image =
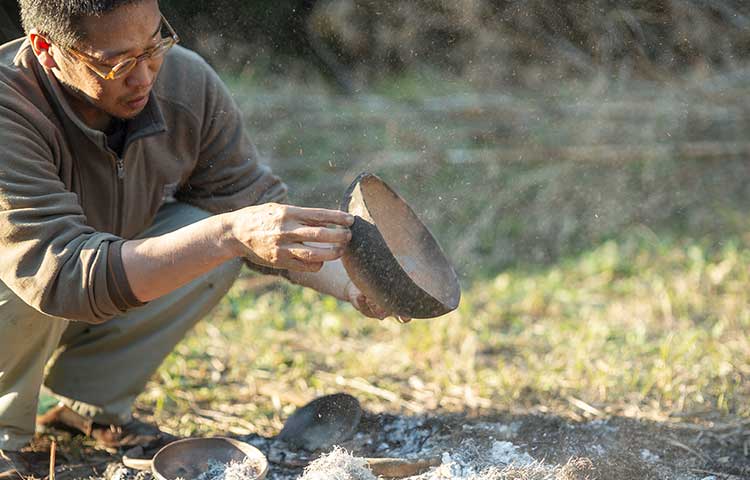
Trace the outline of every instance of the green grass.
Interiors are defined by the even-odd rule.
[[[186,434],[216,429],[214,422],[195,423],[196,407],[239,416],[266,434],[274,432],[295,401],[338,390],[350,390],[374,410],[412,411],[415,405],[431,411],[499,411],[540,410],[574,417],[582,413],[571,407],[569,397],[580,399],[609,414],[641,415],[656,418],[707,411],[743,416],[749,416],[750,300],[747,287],[750,249],[738,240],[716,250],[699,242],[658,238],[636,231],[546,268],[512,269],[467,288],[459,310],[439,319],[417,320],[406,326],[362,318],[352,308],[300,288],[276,282],[266,292],[248,286],[253,278],[241,280],[207,322],[203,322],[171,355],[140,403],[155,412],[161,423]],[[369,393],[351,384],[354,379],[393,393],[393,399]]]
[[[579,107],[581,91],[560,89],[552,104],[517,96],[506,107],[487,110],[465,105],[436,111],[433,96],[452,91],[455,85],[433,85],[419,96],[422,77],[406,79],[399,90],[383,84],[377,94],[340,99],[311,88],[281,86],[274,92],[232,82],[256,143],[291,187],[291,201],[306,205],[335,206],[347,183],[361,170],[375,170],[402,194],[431,228],[460,272],[464,289],[460,309],[444,317],[401,325],[362,318],[352,307],[286,283],[246,274],[208,319],[175,349],[139,399],[140,410],[179,434],[252,432],[275,434],[294,407],[321,394],[344,390],[354,394],[371,410],[398,412],[548,412],[579,420],[593,414],[580,409],[579,399],[603,414],[667,419],[709,412],[734,417],[750,417],[750,234],[746,159],[729,159],[713,162],[668,157],[616,165],[539,159],[533,162],[456,164],[447,161],[450,149],[499,148],[514,146],[607,143],[621,131],[633,134],[618,140],[639,144],[671,131],[679,141],[691,141],[690,118],[682,109],[668,109],[655,92],[614,99],[589,99],[591,103],[639,101],[645,118],[633,120],[595,111],[561,115],[569,107]],[[403,151],[426,153],[414,163],[378,163],[372,155],[394,157]],[[731,119],[706,116],[706,131]],[[704,115],[706,104],[688,103],[694,115]],[[669,96],[681,105],[689,93]]]

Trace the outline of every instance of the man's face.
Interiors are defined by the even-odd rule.
[[[120,78],[105,81],[77,58],[63,52],[55,58],[58,67],[52,71],[74,97],[74,106],[88,124],[101,125],[105,118],[114,117],[124,119],[133,118],[145,108],[150,93],[162,64],[163,58],[152,58],[141,61],[127,74]],[[157,0],[143,0],[119,8],[100,17],[90,17],[83,20],[81,25],[86,35],[75,49],[93,63],[108,68],[129,57],[135,57],[157,44],[161,37],[161,17]]]

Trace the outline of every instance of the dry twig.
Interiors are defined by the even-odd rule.
[[[674,446],[682,449],[694,455],[702,460],[702,461],[707,462],[710,460],[706,455],[700,452],[695,449],[688,446],[674,438],[666,438],[666,442]]]
[[[55,473],[56,455],[56,451],[57,443],[53,440],[51,444],[50,451],[49,474],[49,480],[55,480]]]
[[[373,385],[366,380],[361,378],[347,379],[342,376],[330,374],[326,372],[318,372],[318,376],[327,381],[332,381],[338,385],[351,388],[373,395],[403,407],[416,413],[424,413],[425,408],[421,405],[403,399],[397,394],[393,392]]]

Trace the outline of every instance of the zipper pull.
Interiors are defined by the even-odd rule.
[[[119,179],[123,179],[124,177],[124,171],[125,167],[124,164],[124,160],[121,158],[117,157],[116,159],[116,163],[117,175]]]

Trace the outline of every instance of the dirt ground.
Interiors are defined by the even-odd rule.
[[[750,421],[738,419],[729,422],[705,421],[698,423],[681,422],[672,424],[642,421],[619,417],[576,423],[553,416],[527,415],[500,415],[471,418],[458,415],[415,417],[364,413],[354,437],[340,445],[354,457],[396,457],[405,459],[431,461],[436,465],[408,478],[415,480],[469,479],[606,479],[629,480],[660,479],[689,480],[750,479]],[[73,451],[63,442],[58,458],[57,479],[88,478],[111,480],[151,480],[151,474],[124,468],[117,455],[96,451]],[[234,437],[259,447],[270,460],[269,480],[289,480],[301,478],[306,467],[322,453],[291,451],[273,438],[251,435]],[[511,464],[518,468],[516,476],[504,475]],[[355,480],[362,477],[337,475],[329,477]]]

